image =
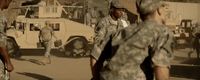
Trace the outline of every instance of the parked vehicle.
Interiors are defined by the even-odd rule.
[[[39,41],[39,39],[38,37],[40,29],[44,27],[45,26],[45,22],[47,21],[51,24],[50,25],[54,31],[57,38],[61,40],[63,45],[58,48],[64,48],[59,50],[61,50],[66,53],[72,55],[79,54],[77,55],[83,56],[90,55],[85,53],[89,51],[90,44],[91,46],[93,42],[94,31],[93,28],[90,27],[85,25],[78,22],[73,21],[69,19],[63,18],[60,16],[64,13],[66,15],[68,15],[67,11],[63,8],[63,6],[58,3],[57,0],[55,0],[55,5],[42,5],[44,6],[39,5],[23,6],[20,8],[25,10],[24,12],[25,14],[17,16],[15,23],[16,25],[12,28],[7,31],[7,35],[13,38],[11,39],[16,42],[16,43],[20,48],[21,49],[40,49],[44,48],[38,45]],[[67,7],[83,8],[84,7],[78,6],[64,6]],[[53,46],[51,46],[54,48],[57,48]]]

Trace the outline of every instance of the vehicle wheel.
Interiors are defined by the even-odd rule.
[[[13,39],[7,39],[7,48],[9,55],[13,58],[17,58],[21,57],[21,53],[19,49],[19,47]]]
[[[73,40],[72,40],[69,44],[65,46],[65,51],[66,49],[65,54],[67,56],[80,57],[85,56],[85,55],[87,51],[88,45],[87,44],[87,40],[86,40],[82,38],[78,38]]]

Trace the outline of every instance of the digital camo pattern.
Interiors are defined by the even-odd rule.
[[[97,25],[95,29],[95,33],[94,44],[94,48],[91,54],[94,58],[98,59],[102,50],[103,49],[110,38],[111,35],[123,28],[122,24],[120,20],[116,21],[115,21],[110,17],[112,16],[108,16],[104,18],[97,24]]]
[[[50,41],[52,38],[52,36],[54,33],[52,28],[48,26],[45,26],[45,27],[41,29],[39,36],[40,40],[43,41]]]
[[[7,21],[5,17],[1,16],[0,19],[0,31],[1,33],[5,33],[6,23]]]
[[[48,26],[46,26],[43,28],[42,29],[40,32],[39,36],[41,41],[42,41],[43,45],[45,48],[45,57],[49,57],[50,55],[51,48],[52,44],[52,37],[54,34],[54,32],[52,28]]]
[[[5,18],[2,18],[1,16],[0,21],[0,47],[4,47],[5,49],[6,46],[6,44],[7,40],[6,42],[7,37],[4,32],[5,24],[4,25]],[[0,75],[0,80],[8,80],[9,79],[9,75],[7,74],[6,73],[5,67],[3,62],[2,59],[0,59]],[[3,57],[0,57],[1,58]]]
[[[134,31],[128,35],[127,33],[126,33],[129,38],[122,38],[125,39],[122,44],[121,42],[118,49],[114,54],[107,64],[105,64],[101,72],[101,80],[146,80],[145,74],[144,73],[140,65],[143,63],[144,59],[149,55],[148,52],[150,47],[152,50],[150,54],[152,55],[151,58],[152,61],[154,66],[167,67],[171,66],[170,65],[170,61],[172,58],[172,46],[173,40],[172,33],[168,30],[166,26],[156,24],[154,21],[146,21],[139,24],[138,24],[137,28],[133,28],[134,27],[133,25],[132,29],[136,29],[134,30],[128,30],[131,29],[131,28],[127,29],[122,30],[120,35],[124,35],[123,31],[125,30]],[[118,44],[120,43],[116,43],[114,44]]]
[[[6,24],[5,26],[6,20],[4,17],[0,17],[0,47],[6,47],[6,39],[7,37],[4,30],[5,30]]]
[[[9,80],[10,76],[9,75],[9,71],[8,73],[5,69],[4,63],[3,63],[1,59],[0,64],[0,80]]]

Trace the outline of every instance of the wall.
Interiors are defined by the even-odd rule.
[[[190,19],[194,22],[200,22],[200,3],[188,3],[174,2],[165,2],[169,4],[169,8],[171,13],[170,16],[171,20],[175,20],[174,21],[176,20],[178,23],[178,20],[185,19]]]

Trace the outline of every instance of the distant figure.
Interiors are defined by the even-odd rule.
[[[193,29],[192,36],[193,40],[192,38],[192,49],[188,54],[189,59],[190,58],[192,53],[195,51],[196,51],[197,55],[197,59],[200,59],[200,24],[197,23],[195,28]]]
[[[77,8],[76,8],[73,13],[73,19],[79,19],[79,14],[78,13],[79,9]]]
[[[88,25],[94,28],[96,27],[94,26],[96,26],[99,19],[99,15],[100,17],[99,12],[97,9],[97,7],[93,7],[95,8],[89,8],[86,13],[86,25]]]
[[[39,34],[39,40],[43,45],[45,47],[45,51],[44,58],[42,61],[42,63],[46,64],[50,64],[51,63],[50,54],[52,43],[52,37],[54,37],[57,41],[57,38],[54,33],[53,29],[49,26],[49,21],[46,21],[45,23],[45,27],[42,28]]]
[[[7,47],[6,49],[7,43],[6,45],[7,41],[7,36],[5,34],[5,27],[6,29],[5,24],[5,22],[2,15],[1,17],[0,15],[0,80],[9,80],[10,78],[10,73],[8,73],[14,70],[14,68],[10,60],[10,58],[8,54]],[[12,0],[0,0],[0,9],[2,10],[7,9]]]
[[[84,19],[86,25],[91,26],[91,22],[90,19],[91,21],[91,16],[89,10],[90,12],[90,8],[86,9],[85,19],[84,17],[85,21]]]

